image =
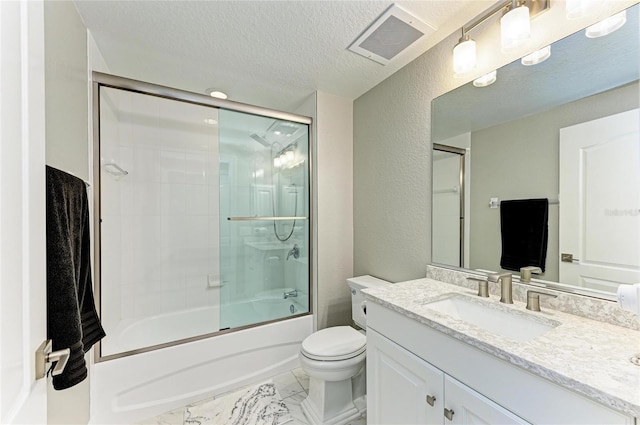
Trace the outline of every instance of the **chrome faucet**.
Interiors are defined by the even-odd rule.
[[[291,290],[293,291],[286,292],[285,291],[283,295],[284,299],[287,299],[293,297],[297,297],[298,295],[297,290]]]
[[[525,283],[531,282],[531,278],[533,273],[538,274],[542,273],[542,271],[540,267],[531,266],[528,266],[520,268],[521,277],[520,278],[520,282]]]
[[[488,275],[488,280],[492,282],[501,282],[501,295],[500,302],[509,304],[513,304],[512,293],[512,277],[511,273],[497,273]]]
[[[288,253],[286,259],[287,261],[292,256],[295,258],[293,259],[298,259],[300,255],[300,253],[299,246],[296,244],[295,243],[293,247]]]

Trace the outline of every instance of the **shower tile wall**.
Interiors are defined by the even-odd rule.
[[[217,120],[217,110],[195,105],[112,89],[103,89],[101,108],[101,188],[102,247],[101,258],[102,318],[107,328],[115,329],[135,319],[206,307],[219,306],[219,288],[212,287],[219,279],[219,203],[218,198],[219,176]],[[108,164],[115,164],[128,172],[126,176],[114,175],[115,166]],[[217,330],[219,317],[212,318],[211,331]]]

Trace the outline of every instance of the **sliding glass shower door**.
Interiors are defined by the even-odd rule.
[[[308,125],[227,110],[220,110],[220,262],[221,311],[220,320],[221,329],[233,328],[309,312],[309,130]]]
[[[139,88],[128,79],[123,87],[94,84],[96,142],[94,146],[95,244],[96,291],[101,320],[108,335],[98,345],[99,360],[110,359],[199,339],[225,331],[308,313],[310,302],[310,195],[309,124],[224,109],[210,105],[208,97],[175,92],[145,84]],[[276,117],[284,114],[244,105],[246,109]]]

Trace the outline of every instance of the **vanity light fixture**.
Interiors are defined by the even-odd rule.
[[[535,65],[540,63],[544,61],[550,57],[551,53],[551,49],[550,45],[547,46],[532,53],[523,57],[521,60],[522,65],[529,66]]]
[[[505,0],[494,5],[462,27],[462,36],[453,50],[453,66],[455,76],[460,76],[474,69],[476,61],[476,42],[468,36],[468,32],[500,11],[506,12],[501,19],[501,49],[506,52],[520,45],[530,37],[531,28],[530,19],[550,8],[550,0]]]
[[[476,62],[476,42],[464,33],[464,28],[463,33],[459,41],[453,49],[453,60],[454,76],[461,76],[474,69]]]
[[[586,37],[591,38],[596,38],[608,35],[622,27],[626,22],[626,10],[613,15],[593,25],[588,27],[585,31]]]
[[[530,37],[531,30],[529,9],[526,5],[518,3],[514,0],[508,11],[501,19],[501,46],[503,52],[507,52],[519,46]]]
[[[220,99],[224,99],[223,100],[228,98],[228,96],[226,93],[214,88],[210,88],[206,90],[206,92],[209,96]]]
[[[492,84],[496,81],[497,77],[497,71],[495,70],[488,73],[483,76],[478,78],[473,81],[473,85],[476,87],[484,87],[488,86]]]

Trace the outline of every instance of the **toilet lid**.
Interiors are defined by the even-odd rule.
[[[314,333],[305,339],[302,343],[302,354],[311,359],[328,361],[333,360],[342,360],[351,358],[360,354],[366,350],[366,338],[363,334],[348,326],[337,326],[324,329]]]

